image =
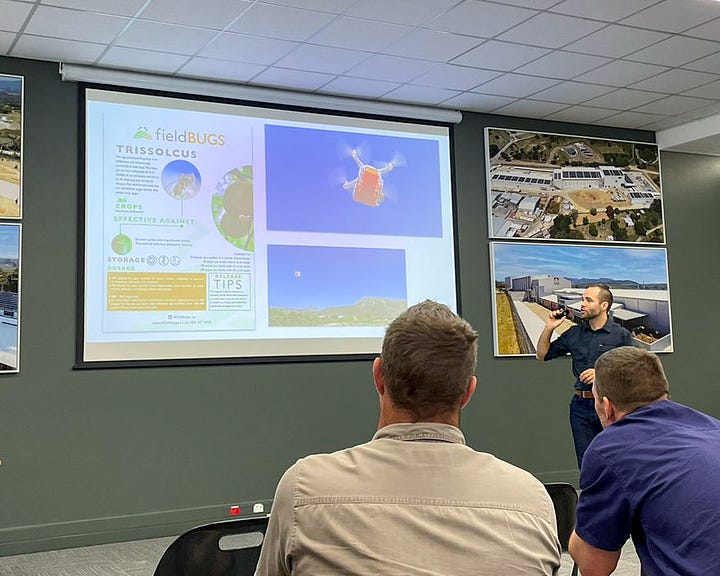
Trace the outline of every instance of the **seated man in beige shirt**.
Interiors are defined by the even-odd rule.
[[[557,536],[553,505],[542,484],[527,472],[467,446],[459,427],[460,413],[475,391],[477,380],[473,374],[477,355],[477,334],[470,325],[445,306],[428,300],[408,309],[388,326],[380,358],[375,359],[372,372],[380,406],[378,430],[370,442],[334,453],[304,457],[285,472],[278,487],[256,575],[324,575],[381,574],[385,576],[552,575],[558,571],[561,551]]]

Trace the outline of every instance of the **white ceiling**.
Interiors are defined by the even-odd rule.
[[[132,0],[0,0],[0,55],[76,63],[329,94],[509,115],[660,131],[720,114],[720,2],[711,0]]]

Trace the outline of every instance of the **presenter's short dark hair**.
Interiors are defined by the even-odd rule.
[[[598,294],[598,298],[600,302],[608,302],[608,312],[612,307],[614,299],[610,287],[606,284],[592,284],[587,288],[595,287],[599,289]]]
[[[428,300],[408,308],[389,325],[383,342],[381,364],[385,386],[395,406],[411,413],[419,420],[450,412],[458,409],[474,371],[477,358],[477,333],[469,323],[451,311],[446,305]]]

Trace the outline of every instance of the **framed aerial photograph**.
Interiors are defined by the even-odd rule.
[[[486,128],[485,135],[489,230],[489,238],[535,240],[642,243],[665,244],[665,238],[659,152],[655,144],[495,128]]]
[[[549,313],[560,308],[569,309],[571,314],[554,333],[552,340],[580,321],[580,309],[583,291],[590,285],[607,283],[613,294],[612,319],[633,333],[634,345],[655,352],[672,352],[673,348],[666,248],[657,247],[601,246],[540,243],[490,242],[490,252],[492,281],[494,334],[494,354],[498,357],[535,355],[537,342]]]
[[[22,151],[23,129],[23,77],[0,74],[0,219],[20,219],[22,211]]]
[[[21,224],[0,224],[0,374],[19,372],[19,349],[20,341],[19,337],[20,319],[19,311],[20,307],[20,264],[21,242]]]

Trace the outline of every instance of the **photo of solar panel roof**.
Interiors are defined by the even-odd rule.
[[[490,237],[504,239],[563,240],[609,242],[665,243],[663,219],[659,153],[655,144],[491,128],[487,128],[485,133],[488,174],[488,206]]]

